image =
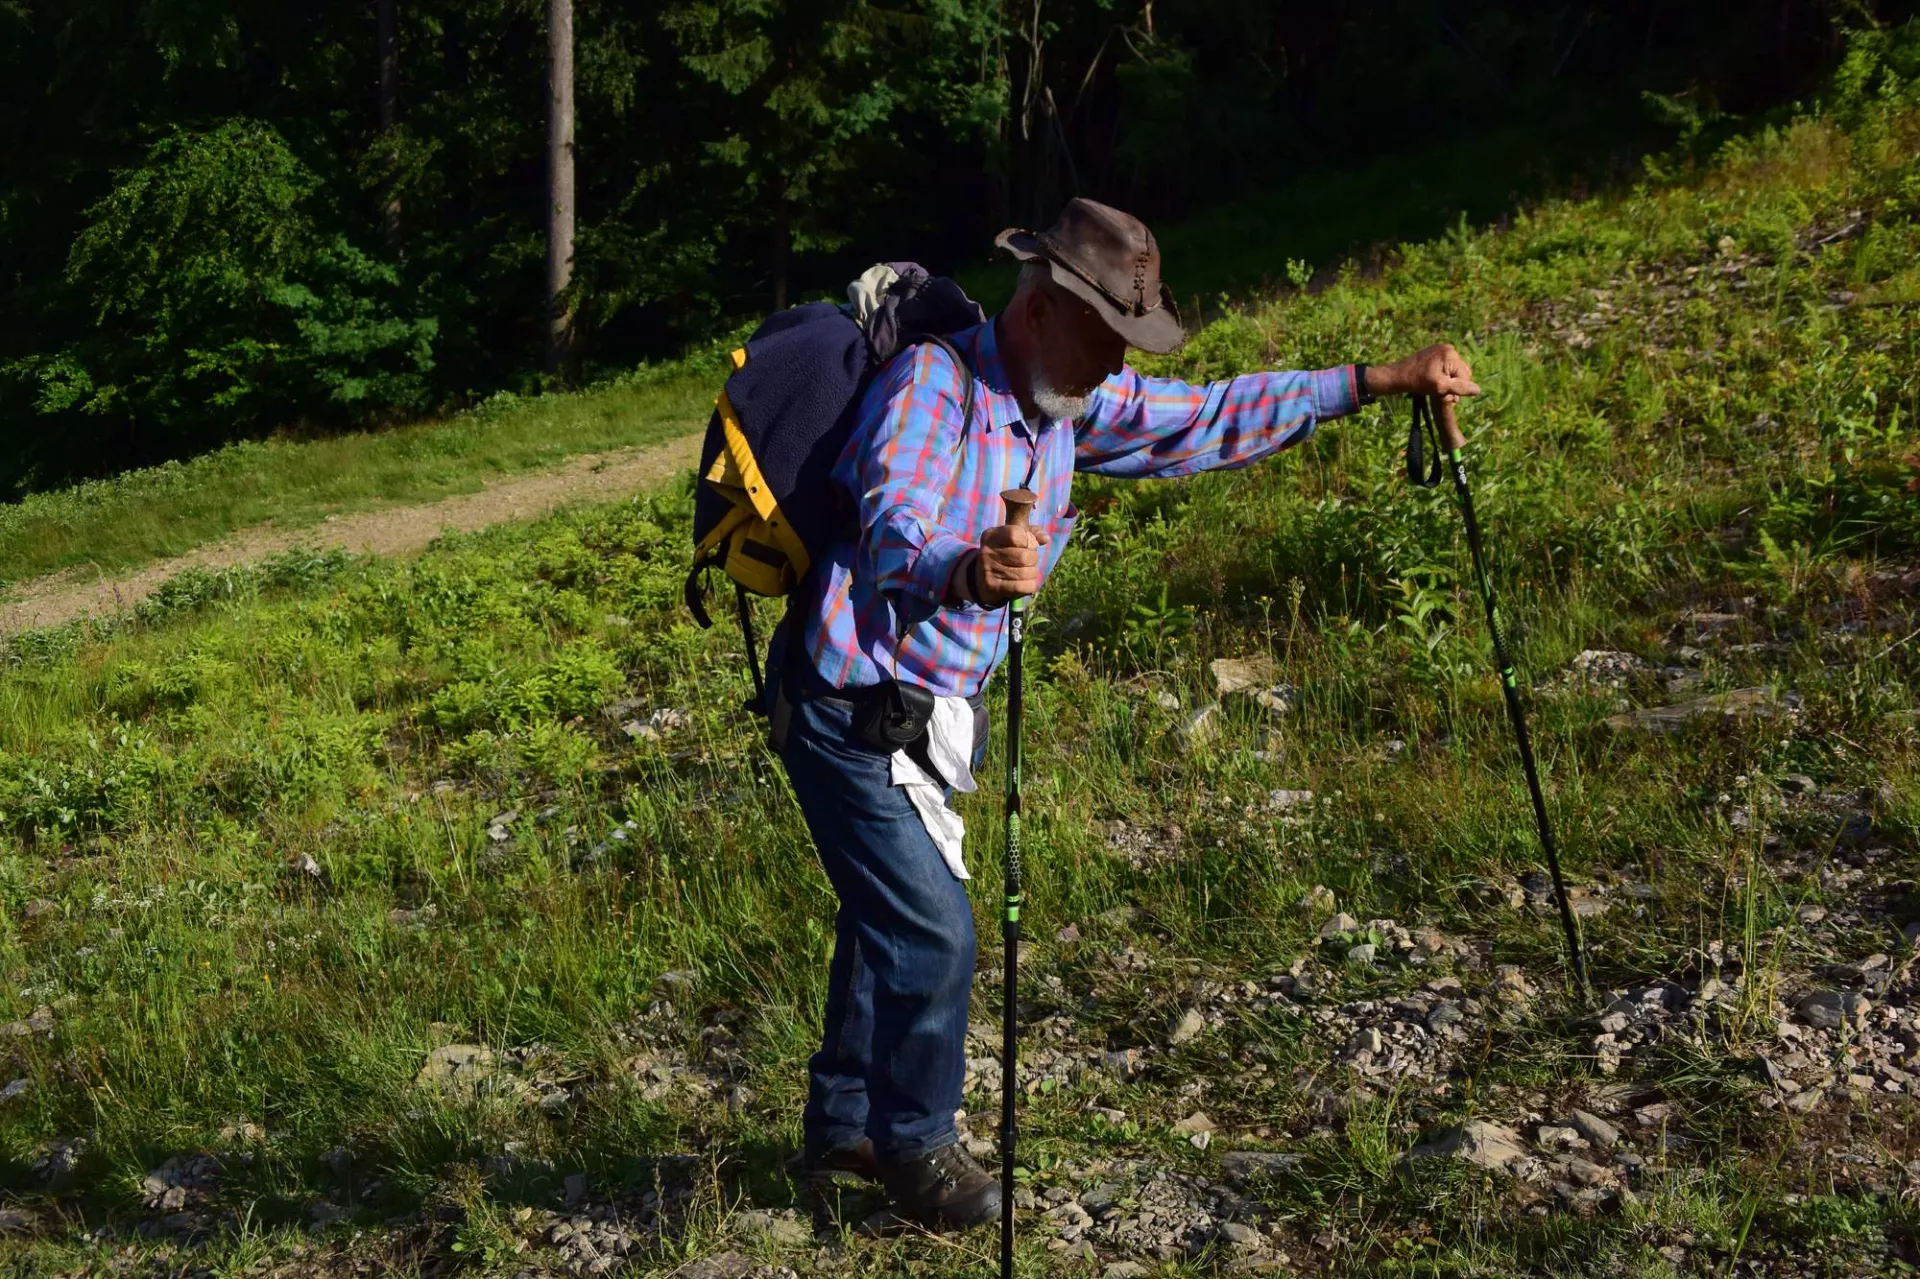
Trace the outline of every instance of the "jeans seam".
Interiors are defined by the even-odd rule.
[[[846,1059],[844,1048],[849,1026],[855,1011],[855,994],[861,962],[860,939],[856,928],[852,933],[852,953],[846,976],[846,988],[841,994],[843,1001],[843,1012],[841,1022],[834,1035],[834,1049],[833,1058],[837,1073],[845,1073],[838,1069]]]

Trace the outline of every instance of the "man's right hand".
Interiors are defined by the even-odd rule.
[[[977,556],[977,587],[970,581],[969,588],[976,602],[986,607],[997,607],[1013,599],[1034,594],[1040,586],[1039,550],[1050,542],[1050,535],[1023,526],[1001,525],[985,530]]]

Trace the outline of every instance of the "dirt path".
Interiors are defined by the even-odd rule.
[[[499,523],[537,518],[566,503],[612,499],[655,484],[696,463],[701,437],[696,434],[656,446],[580,456],[551,471],[502,479],[481,491],[422,504],[327,517],[321,523],[286,529],[263,524],[177,557],[161,560],[119,576],[91,578],[72,570],[26,581],[0,598],[0,636],[130,608],[171,577],[188,568],[223,568],[258,560],[297,546],[386,555],[417,553],[442,533],[473,531]]]

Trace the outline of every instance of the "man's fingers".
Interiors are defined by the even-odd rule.
[[[1038,550],[1021,547],[990,548],[984,552],[988,565],[1009,571],[1035,567],[1038,563]]]
[[[1037,536],[1032,529],[1023,526],[1002,525],[989,528],[982,536],[981,546],[988,548],[1013,548],[1017,547],[1036,548],[1044,544],[1043,535]]]

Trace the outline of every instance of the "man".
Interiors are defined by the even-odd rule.
[[[967,894],[893,776],[889,751],[861,731],[862,714],[893,681],[979,704],[988,676],[1004,650],[1005,602],[1039,592],[1068,542],[1077,513],[1069,497],[1075,471],[1146,478],[1242,466],[1306,440],[1320,422],[1354,412],[1366,400],[1387,394],[1477,395],[1468,365],[1448,346],[1435,346],[1393,364],[1249,375],[1205,386],[1142,377],[1124,364],[1127,347],[1168,353],[1184,339],[1150,231],[1133,217],[1088,200],[1074,200],[1047,232],[1006,231],[996,241],[1023,263],[1015,297],[997,318],[949,338],[967,367],[930,342],[901,355],[876,377],[834,475],[858,501],[859,534],[826,554],[795,600],[787,686],[793,701],[783,760],[840,905],[821,1047],[812,1060],[802,1165],[811,1174],[853,1172],[882,1180],[898,1215],[933,1229],[960,1229],[998,1218],[999,1186],[955,1141],[976,941]],[[1001,492],[1019,486],[1039,494],[1029,529],[1002,524]]]

